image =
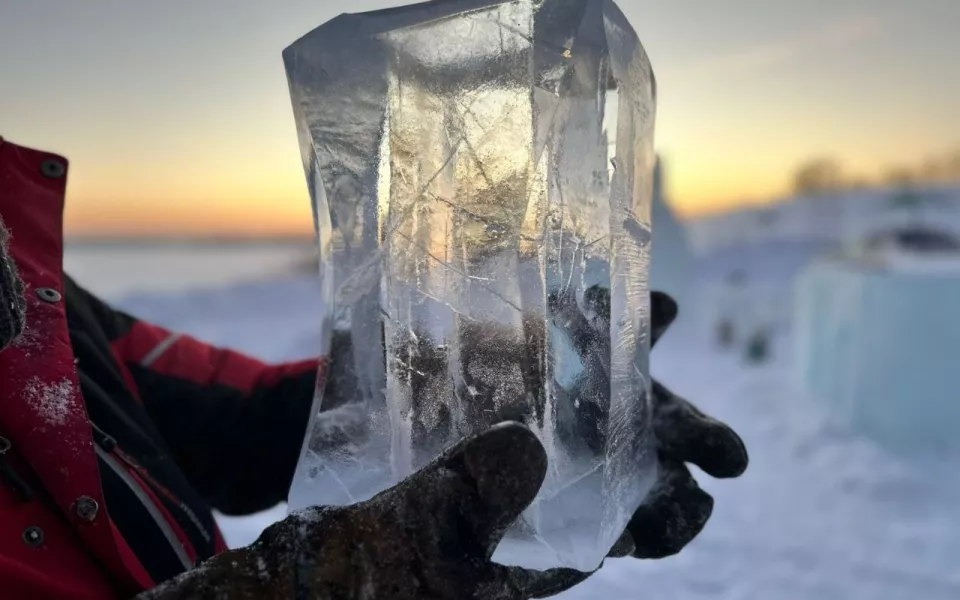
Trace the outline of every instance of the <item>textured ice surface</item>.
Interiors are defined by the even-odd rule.
[[[550,456],[550,469],[540,495],[498,550],[497,560],[534,567],[565,565],[585,569],[596,567],[648,490],[655,468],[649,419],[648,342],[648,285],[654,84],[649,62],[633,30],[612,2],[601,0],[448,1],[338,17],[293,43],[284,54],[305,169],[314,205],[324,281],[335,268],[335,326],[349,330],[355,350],[357,420],[345,425],[356,434],[349,445],[329,445],[327,418],[343,419],[344,413],[316,412],[291,493],[291,506],[352,503],[372,496],[412,472],[461,437],[505,419],[522,420],[538,433]]]
[[[795,328],[797,351],[796,371],[813,396],[829,402],[832,412],[854,429],[896,450],[926,451],[957,445],[957,432],[960,427],[960,404],[957,400],[957,350],[960,346],[960,319],[956,316],[960,301],[960,258],[933,260],[895,256],[886,267],[833,261],[817,264],[806,270],[796,283]]]

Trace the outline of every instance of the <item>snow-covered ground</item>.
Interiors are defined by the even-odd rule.
[[[789,327],[776,329],[772,360],[762,365],[746,365],[738,354],[714,349],[702,320],[687,320],[684,328],[669,332],[653,355],[654,374],[675,390],[739,430],[751,452],[751,467],[739,480],[717,481],[699,475],[700,482],[716,499],[715,513],[702,535],[679,555],[662,561],[613,560],[585,584],[561,596],[566,599],[625,598],[755,600],[956,600],[960,595],[960,474],[955,467],[960,456],[920,459],[897,456],[849,432],[823,412],[826,405],[803,397],[792,384]],[[316,348],[318,286],[310,277],[289,274],[302,255],[291,250],[284,266],[278,257],[256,259],[254,250],[243,250],[246,260],[236,260],[235,249],[194,249],[188,260],[149,259],[157,270],[149,276],[138,266],[148,252],[98,252],[69,248],[67,266],[81,282],[118,305],[141,316],[219,344],[237,348],[272,361],[309,356]],[[253,541],[264,526],[285,515],[280,508],[245,519],[221,519],[229,544],[240,545]],[[768,286],[785,294],[789,283],[770,280]],[[766,248],[758,258],[757,265],[770,258]],[[211,269],[204,278],[201,267]],[[180,272],[189,263],[187,276]]]

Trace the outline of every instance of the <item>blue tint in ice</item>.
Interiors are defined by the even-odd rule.
[[[960,426],[960,405],[958,389],[960,358],[960,256],[938,261],[907,259],[909,264],[890,256],[878,263],[833,261],[815,265],[802,274],[796,285],[795,324],[798,375],[812,396],[827,403],[832,412],[856,430],[892,448],[915,451],[931,450],[956,443]]]

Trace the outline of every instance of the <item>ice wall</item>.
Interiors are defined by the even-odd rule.
[[[957,431],[960,426],[960,393],[958,387],[960,360],[960,266],[941,263],[937,269],[921,269],[908,266],[868,266],[839,261],[813,264],[800,275],[795,284],[795,363],[799,380],[812,397],[827,403],[851,428],[896,450],[923,451],[958,445]]]

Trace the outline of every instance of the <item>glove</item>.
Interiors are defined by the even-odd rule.
[[[0,216],[0,352],[11,344],[21,335],[25,326],[26,304],[24,294],[24,285],[18,274],[15,263],[8,251],[9,233]]]
[[[540,442],[524,425],[506,422],[460,442],[427,466],[394,487],[365,502],[347,507],[307,509],[269,527],[252,546],[216,556],[196,569],[139,596],[138,600],[221,599],[314,599],[319,600],[378,599],[405,600],[433,599],[498,600],[536,598],[552,595],[586,578],[587,574],[567,569],[533,571],[496,564],[489,560],[503,534],[537,494],[546,472],[547,456]]]
[[[630,521],[625,536],[614,548],[613,556],[631,555],[637,558],[661,558],[676,554],[700,533],[712,513],[714,499],[699,487],[685,463],[693,463],[710,476],[718,478],[732,478],[740,476],[748,466],[748,454],[743,441],[730,427],[704,414],[688,401],[678,396],[654,379],[652,384],[654,429],[658,445],[659,471],[658,480]],[[678,313],[677,303],[666,294],[654,291],[651,295],[651,345],[655,344],[674,321]]]

